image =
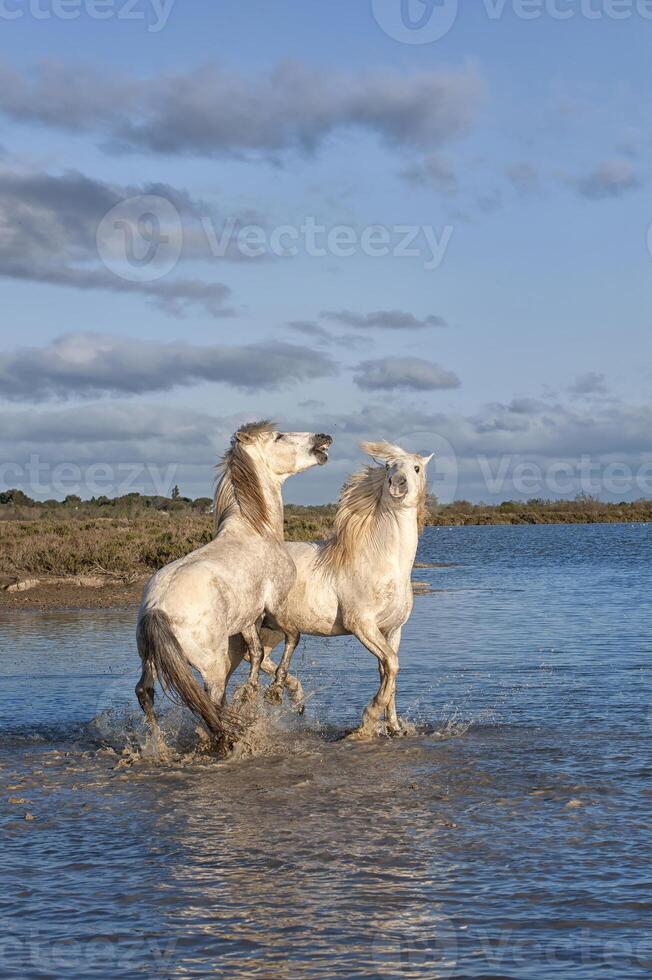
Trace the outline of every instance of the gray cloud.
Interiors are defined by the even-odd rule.
[[[364,341],[359,336],[348,334],[333,334],[315,321],[300,320],[296,321],[290,321],[286,324],[288,328],[309,338],[319,347],[345,347],[349,350],[364,347]]]
[[[587,175],[575,179],[571,181],[580,195],[589,199],[597,200],[620,197],[625,193],[640,186],[640,180],[631,161],[623,158],[616,158],[603,162]]]
[[[293,331],[301,334],[319,342],[331,343],[333,339],[333,335],[326,329],[313,321],[298,320],[296,321],[288,321],[287,326]]]
[[[431,315],[424,318],[418,318],[411,313],[397,310],[371,312],[367,314],[360,314],[347,310],[340,311],[324,311],[319,315],[325,319],[346,326],[358,329],[381,329],[402,330],[419,329],[435,327],[447,327],[447,323],[441,316]]]
[[[456,388],[460,386],[460,379],[453,373],[432,362],[414,357],[388,357],[362,362],[357,366],[354,381],[359,387],[369,390],[392,390],[397,389],[432,390]]]
[[[41,266],[15,261],[0,264],[0,275],[6,278],[74,288],[82,290],[96,290],[120,294],[131,294],[144,297],[152,305],[171,316],[182,317],[188,313],[190,307],[195,306],[213,317],[231,316],[235,311],[224,304],[232,292],[230,288],[220,283],[209,283],[198,280],[169,279],[140,283],[123,279],[104,269],[93,270],[63,266]]]
[[[122,447],[121,453],[125,455],[125,447],[133,443],[162,442],[174,445],[210,446],[212,432],[221,432],[225,438],[232,429],[232,420],[224,424],[222,420],[178,406],[171,408],[161,405],[147,405],[130,402],[114,402],[86,405],[82,412],[78,408],[5,410],[0,411],[0,439],[18,443],[36,443],[60,446],[77,445],[77,455],[82,447],[95,456],[99,445],[106,451],[110,445]]]
[[[435,494],[449,486],[442,474],[451,463],[460,476],[454,491],[458,497],[499,500],[522,495],[513,485],[514,467],[525,461],[534,461],[544,468],[565,462],[572,470],[586,454],[595,461],[626,463],[635,473],[646,460],[648,486],[652,481],[649,433],[652,427],[652,406],[602,402],[585,409],[541,402],[525,414],[520,399],[488,406],[470,415],[426,411],[418,406],[384,399],[368,404],[358,411],[334,412],[314,401],[303,402],[297,414],[286,419],[274,412],[283,428],[334,432],[335,442],[329,466],[288,483],[288,500],[333,501],[346,474],[363,461],[357,444],[363,439],[385,438],[414,451],[438,453],[428,471]],[[72,408],[0,409],[0,486],[19,485],[37,496],[51,496],[47,486],[38,490],[25,479],[19,480],[13,465],[25,467],[32,453],[54,466],[64,460],[85,467],[98,462],[113,464],[120,479],[122,463],[149,461],[166,472],[169,466],[176,467],[174,478],[167,482],[165,493],[174,482],[195,495],[210,494],[213,464],[238,424],[251,418],[240,415],[211,415],[182,407],[113,401]],[[544,482],[524,496],[554,496],[560,494]],[[647,494],[643,485],[626,494],[617,493],[616,500]],[[563,493],[567,496],[582,489],[578,483]],[[131,490],[144,483],[152,491],[146,475]],[[500,478],[505,458],[510,465]],[[44,471],[43,480],[46,484],[52,471]],[[494,486],[487,482],[487,475],[497,479]]]
[[[572,394],[580,397],[598,395],[606,395],[608,392],[605,375],[597,372],[588,372],[577,377],[573,383],[569,386],[568,391]]]
[[[44,348],[25,348],[0,355],[0,397],[11,400],[40,400],[75,397],[93,397],[99,394],[140,394],[206,382],[220,382],[246,391],[275,390],[297,382],[335,374],[335,364],[327,355],[302,346],[275,342],[256,343],[237,347],[217,346],[199,347],[182,343],[160,344],[91,333],[75,333],[60,337]]]
[[[312,153],[329,134],[354,128],[378,134],[388,144],[425,150],[439,146],[462,133],[473,120],[484,93],[484,84],[471,69],[406,74],[387,69],[367,74],[315,71],[298,62],[285,62],[255,80],[212,65],[183,74],[143,79],[135,77],[116,78],[85,68],[45,64],[28,76],[6,67],[0,69],[0,111],[8,118],[76,132],[94,132],[103,136],[116,149],[138,149],[157,153],[198,154],[209,156],[259,154],[270,156],[290,150]]]
[[[74,170],[57,176],[44,173],[20,174],[9,171],[0,172],[0,277],[86,290],[141,295],[156,307],[171,315],[181,316],[193,307],[212,316],[230,315],[234,312],[226,305],[231,290],[223,283],[170,277],[149,281],[132,281],[118,275],[100,263],[96,241],[98,226],[108,211],[127,200],[134,199],[132,220],[138,221],[138,199],[152,197],[161,198],[173,205],[183,229],[183,259],[208,255],[208,242],[204,237],[203,252],[199,252],[198,217],[211,213],[203,203],[192,198],[185,192],[164,184],[151,184],[121,187],[89,178]]]
[[[450,195],[455,194],[458,189],[458,180],[449,163],[436,154],[430,154],[420,161],[415,162],[401,172],[401,176],[413,185],[430,187],[440,192]]]

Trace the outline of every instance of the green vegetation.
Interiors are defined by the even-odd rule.
[[[194,500],[176,494],[174,499],[133,494],[114,499],[102,498],[84,501],[72,494],[63,501],[34,502],[21,491],[10,490],[0,494],[0,574],[11,575],[70,576],[88,574],[109,574],[128,579],[141,577],[209,541],[212,534],[211,500],[207,497]],[[642,500],[631,503],[608,504],[591,497],[581,496],[572,501],[507,501],[495,506],[460,501],[441,506],[431,497],[428,523],[441,526],[510,524],[636,522],[652,522],[652,501]],[[288,540],[313,540],[327,537],[331,530],[335,511],[334,505],[314,507],[288,505],[286,509],[286,536]]]

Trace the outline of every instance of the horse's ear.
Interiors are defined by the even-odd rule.
[[[422,457],[423,463],[427,466],[429,462],[433,459],[434,455],[434,453],[433,453],[426,457]]]
[[[251,433],[245,430],[241,430],[236,432],[234,437],[236,442],[242,444],[250,444],[252,441],[252,437]]]

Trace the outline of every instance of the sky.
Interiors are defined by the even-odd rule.
[[[436,453],[428,475],[440,500],[571,497],[580,492],[615,500],[652,496],[650,310],[652,288],[650,62],[652,3],[641,0],[203,0],[0,0],[0,288],[3,293],[0,347],[0,488],[17,486],[36,498],[168,491],[176,483],[190,497],[211,494],[215,464],[241,422],[270,417],[285,429],[332,432],[335,440],[329,464],[287,482],[286,501],[313,503],[335,500],[344,478],[361,463],[360,440],[385,438],[413,452]]]

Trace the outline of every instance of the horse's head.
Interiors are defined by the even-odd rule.
[[[269,472],[281,480],[306,470],[313,466],[325,464],[328,460],[328,450],[333,441],[331,436],[323,433],[295,432],[278,432],[270,423],[246,426],[239,430],[234,437],[242,450],[263,463]]]
[[[383,498],[392,506],[418,507],[424,506],[427,493],[427,465],[433,457],[408,453],[399,447],[385,442],[379,443],[362,443],[361,448],[385,467],[385,476],[383,490]]]

